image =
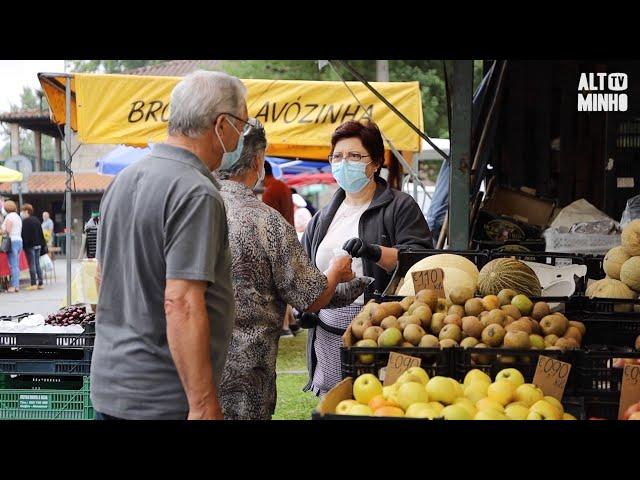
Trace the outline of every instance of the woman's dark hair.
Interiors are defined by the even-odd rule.
[[[272,176],[272,169],[271,165],[269,161],[265,160],[264,165],[265,172],[265,176]]]
[[[349,138],[359,138],[367,152],[371,156],[371,160],[377,164],[378,168],[376,173],[378,174],[384,163],[384,143],[378,127],[373,121],[355,121],[353,120],[342,123],[333,133],[331,139],[331,153],[333,153],[336,144],[341,140]]]

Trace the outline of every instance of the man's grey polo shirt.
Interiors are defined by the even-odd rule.
[[[96,324],[96,337],[91,370],[91,398],[95,410],[116,417],[128,419],[185,419],[188,413],[188,403],[167,342],[164,294],[167,279],[207,280],[206,302],[210,325],[211,358],[215,385],[219,384],[235,318],[234,294],[231,279],[231,260],[228,242],[226,215],[218,184],[206,167],[195,155],[184,149],[164,144],[154,145],[151,155],[124,169],[112,182],[102,200],[97,253],[102,275]]]

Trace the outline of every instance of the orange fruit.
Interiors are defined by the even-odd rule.
[[[374,412],[378,409],[384,407],[398,407],[398,405],[392,401],[386,399],[381,395],[377,395],[371,399],[368,405]]]
[[[486,295],[482,300],[483,307],[488,311],[490,311],[494,309],[499,309],[500,307],[500,302],[499,298],[495,295]]]
[[[404,412],[401,408],[393,406],[382,406],[374,411],[374,416],[383,417],[404,417]]]

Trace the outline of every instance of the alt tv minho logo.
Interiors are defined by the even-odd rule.
[[[580,77],[578,88],[578,111],[590,112],[615,111],[625,112],[628,108],[628,97],[626,93],[620,93],[628,89],[628,75],[624,73],[582,73]]]

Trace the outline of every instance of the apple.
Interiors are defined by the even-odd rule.
[[[564,413],[564,408],[560,401],[558,401],[555,397],[549,396],[544,396],[543,400],[544,400],[551,404],[552,405],[562,414]]]
[[[374,412],[373,411],[368,405],[358,404],[352,407],[347,414],[348,415],[361,416],[373,416]]]
[[[404,372],[398,377],[398,378],[395,383],[396,387],[396,390],[401,385],[405,383],[414,382],[424,384],[423,382],[423,378],[415,374],[411,373],[410,374],[408,370]]]
[[[515,396],[516,401],[522,402],[528,407],[530,407],[538,401],[543,400],[544,396],[543,392],[540,388],[533,384],[523,384],[516,389]]]
[[[471,417],[472,418],[474,417],[477,412],[477,408],[475,407],[475,403],[471,400],[467,398],[463,397],[460,397],[455,400],[453,405],[459,405],[466,409]]]
[[[633,404],[627,408],[623,414],[622,419],[623,420],[629,420],[631,416],[637,412],[640,412],[640,402]]]
[[[526,420],[529,413],[529,408],[521,404],[516,403],[512,403],[505,407],[505,414],[509,419],[514,420]]]
[[[502,379],[510,381],[514,384],[516,388],[525,383],[525,380],[523,376],[517,369],[513,368],[502,369],[496,376],[495,379],[496,381]]]
[[[528,419],[537,419],[538,415],[543,420],[560,420],[562,417],[562,413],[554,406],[548,402],[544,400],[539,400],[530,407],[530,412]],[[530,417],[535,417],[533,418],[529,418]]]
[[[429,376],[425,370],[423,368],[419,367],[411,367],[405,372],[417,377],[421,379],[421,383],[425,385],[427,384],[429,380]]]
[[[344,400],[338,403],[337,407],[336,405],[335,413],[341,415],[345,415],[349,413],[350,409],[354,406],[360,404],[355,400],[351,399],[349,400]]]
[[[464,390],[463,385],[458,382],[454,379],[453,378],[449,378],[450,383],[451,382],[455,389],[456,393],[455,392],[456,397],[455,398],[463,397],[464,395]]]
[[[640,420],[640,412],[635,412],[631,414],[627,420]]]
[[[457,397],[459,392],[458,388],[452,383],[448,377],[436,376],[429,380],[426,386],[426,390],[430,399],[445,404],[452,404]]]
[[[475,406],[480,411],[490,409],[496,410],[500,412],[504,412],[504,406],[500,403],[493,399],[487,397],[478,401]]]
[[[442,412],[442,416],[443,416],[445,420],[472,420],[473,417],[466,408],[461,405],[454,404],[445,407]]]
[[[488,398],[495,400],[504,406],[510,403],[515,397],[516,387],[512,381],[502,379],[498,379],[493,383],[489,386],[487,392]]]
[[[491,408],[486,408],[488,409],[478,411],[473,420],[508,420],[509,418],[503,413],[498,410]]]
[[[406,411],[411,404],[418,403],[427,403],[429,400],[429,396],[423,384],[416,382],[410,382],[402,384],[398,389],[397,399],[401,408]]]
[[[405,412],[405,417],[411,418],[415,418],[432,419],[437,418],[441,416],[441,410],[445,408],[441,405],[440,409],[431,405],[436,402],[432,402],[426,403],[421,402],[412,404]]]
[[[572,415],[568,413],[563,413],[562,420],[577,420],[577,418]],[[639,418],[640,420],[640,417]]]
[[[368,354],[363,354],[357,355],[357,362],[364,364],[370,364],[374,363],[375,358],[375,354],[370,353]],[[358,341],[355,345],[355,347],[367,347],[371,348],[373,347],[377,347],[377,342],[371,339],[364,339]],[[375,328],[374,326],[369,328]]]
[[[475,381],[481,381],[485,382],[489,384],[492,383],[490,376],[483,371],[479,369],[472,369],[465,375],[463,383],[465,387],[471,383]]]
[[[490,384],[482,380],[476,380],[468,384],[464,389],[464,396],[474,403],[474,405],[480,400],[487,397],[487,390]]]
[[[382,385],[378,379],[372,374],[362,374],[354,381],[353,388],[353,395],[356,401],[362,404],[367,405],[376,396],[382,394]]]

